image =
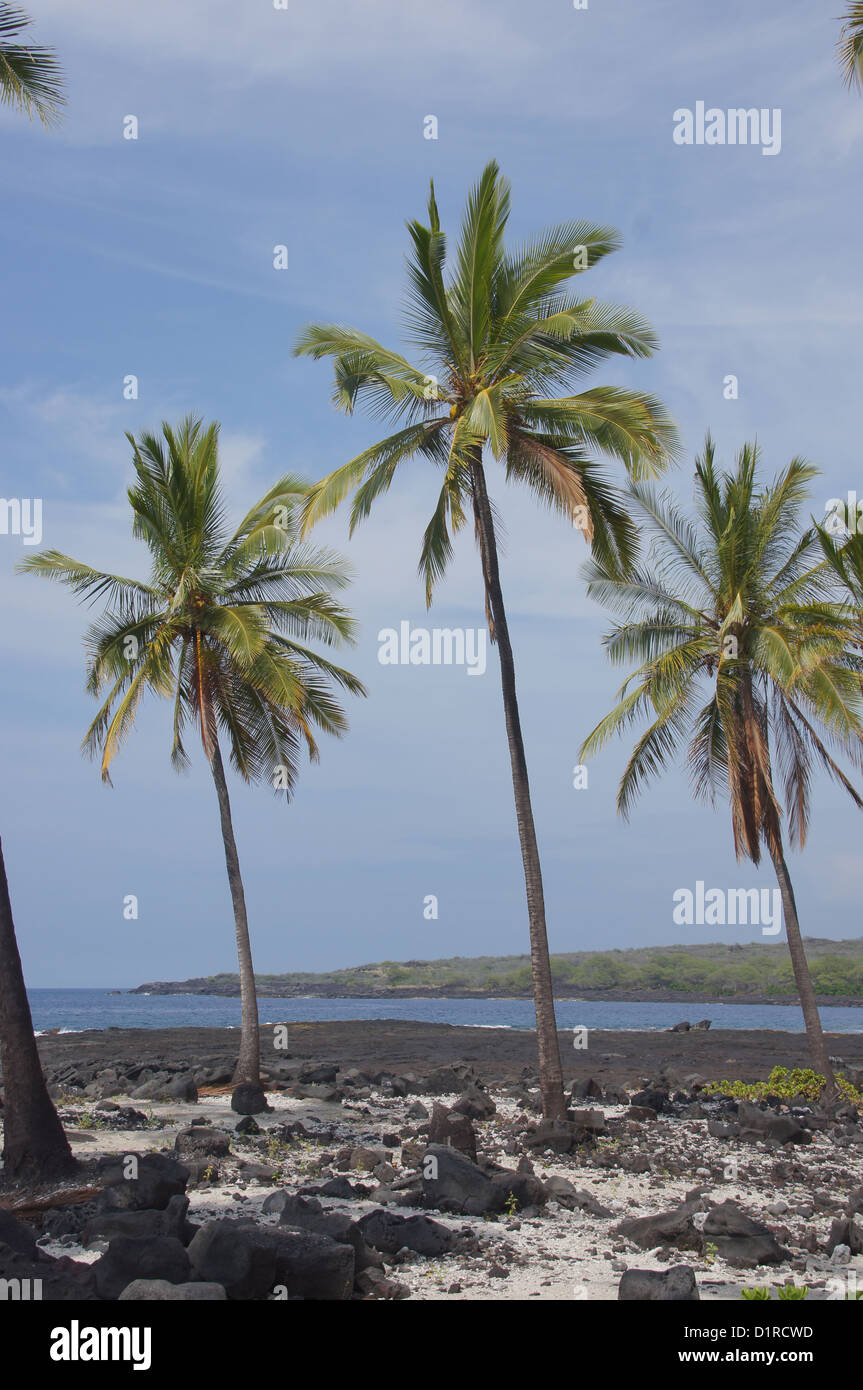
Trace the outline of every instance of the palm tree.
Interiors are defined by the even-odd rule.
[[[809,825],[812,761],[820,763],[863,809],[863,801],[833,757],[831,747],[838,747],[858,764],[863,715],[859,661],[848,655],[849,623],[831,601],[828,567],[819,561],[817,535],[797,523],[807,486],[817,471],[797,457],[766,487],[757,487],[758,448],[747,445],[738,454],[735,474],[718,472],[710,436],[695,469],[697,521],[691,521],[669,500],[640,485],[633,488],[633,502],[654,542],[649,562],[624,579],[595,561],[589,568],[589,593],[624,617],[604,641],[614,663],[640,662],[618,693],[618,703],[585,740],[580,756],[589,756],[645,713],[652,719],[624,770],[617,796],[618,811],[627,819],[645,782],[664,769],[684,744],[694,795],[713,804],[717,791],[728,789],[736,855],[759,864],[763,845],[772,860],[781,894],[788,945],[813,1065],[825,1078],[825,1095],[836,1089],[802,940],[781,826],[783,809],[774,783],[776,770],[782,778],[790,843],[802,849]]]
[[[482,571],[489,634],[498,647],[504,708],[527,897],[543,1114],[556,1119],[565,1109],[549,959],[542,880],[516,692],[513,656],[501,587],[494,520],[483,459],[486,446],[510,482],[521,482],[580,527],[600,557],[624,566],[635,549],[632,525],[589,451],[597,450],[622,460],[635,477],[661,468],[668,460],[674,432],[660,404],[650,396],[621,388],[599,387],[575,395],[553,396],[610,354],[648,357],[657,345],[649,327],[632,312],[566,293],[566,282],[619,246],[613,230],[580,221],[553,227],[513,254],[504,249],[504,236],[510,209],[510,187],[491,161],[467,201],[453,274],[445,271],[446,244],[432,186],[428,206],[428,225],[411,221],[407,332],[427,364],[419,367],[356,329],[330,325],[309,326],[296,346],[297,354],[334,359],[335,405],[350,414],[360,398],[382,418],[402,421],[402,427],[320,481],[310,492],[304,508],[304,531],[331,511],[355,488],[350,531],[390,486],[400,463],[419,455],[444,471],[438,502],[423,538],[419,565],[428,605],[452,555],[452,538],[472,512]]]
[[[31,119],[36,116],[46,128],[56,125],[61,118],[61,111],[65,102],[63,73],[52,48],[11,42],[33,23],[25,11],[0,0],[0,105],[11,105]]]
[[[846,85],[863,89],[863,0],[852,0],[842,18],[842,26],[837,47],[840,65]]]
[[[4,1081],[4,1176],[16,1180],[39,1180],[62,1176],[75,1167],[68,1141],[47,1091],[38,1054],[14,926],[5,866],[0,848],[0,1059]],[[36,114],[46,127],[57,123],[64,100],[62,72],[52,50],[42,47],[27,47],[8,42],[31,24],[26,13],[0,0],[0,105],[13,105],[31,119]]]
[[[109,783],[112,760],[131,730],[142,697],[147,691],[173,701],[172,763],[179,772],[190,763],[183,739],[186,725],[196,726],[215,783],[236,932],[242,1007],[241,1045],[233,1083],[260,1088],[258,1014],[245,899],[219,736],[227,741],[232,765],[246,783],[270,781],[277,793],[292,794],[303,748],[318,759],[314,728],[339,736],[348,726],[332,687],[365,694],[360,681],[304,645],[311,639],[333,646],[352,637],[353,621],[331,596],[348,582],[339,557],[298,543],[296,532],[297,509],[306,485],[286,475],[250,510],[233,533],[227,528],[220,486],[217,423],[207,426],[189,416],[175,429],[163,422],[161,435],[129,436],[137,482],[129,491],[133,535],[145,541],[151,555],[151,581],[143,583],[100,571],[53,550],[28,557],[19,567],[67,584],[80,598],[107,599],[108,610],[88,631],[88,688],[95,697],[108,692],[84,739],[84,750],[101,758],[101,778]]]

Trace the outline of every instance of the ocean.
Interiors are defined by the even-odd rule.
[[[29,994],[35,1032],[55,1029],[67,1032],[109,1028],[240,1027],[240,999],[194,995],[154,995],[116,994],[104,989],[32,989]],[[534,1006],[529,1000],[404,998],[396,1000],[364,999],[264,998],[259,1001],[261,1023],[377,1019],[398,1019],[478,1027],[535,1028]],[[798,1007],[783,1005],[747,1005],[727,1003],[583,1002],[573,998],[556,1001],[556,1016],[561,1030],[581,1026],[594,1029],[647,1031],[667,1029],[682,1020],[710,1019],[713,1029],[765,1029],[804,1032],[803,1015]],[[820,1010],[825,1031],[838,1034],[863,1032],[863,1008],[826,1006]]]

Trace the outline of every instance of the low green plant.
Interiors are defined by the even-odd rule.
[[[78,1116],[76,1123],[77,1128],[85,1130],[107,1130],[109,1127],[105,1119],[94,1115],[85,1113]]]
[[[776,1096],[786,1101],[800,1097],[817,1102],[825,1086],[825,1078],[811,1069],[774,1067],[766,1082],[750,1082],[723,1080],[709,1083],[702,1088],[702,1095],[727,1095],[737,1099],[762,1100],[770,1096]],[[855,1104],[863,1104],[863,1092],[838,1073],[836,1079],[837,1088],[841,1098]]]
[[[796,1286],[792,1284],[788,1284],[779,1287],[777,1291],[778,1299],[782,1301],[797,1301],[805,1299],[809,1292],[808,1286]],[[741,1289],[740,1295],[742,1299],[750,1301],[764,1301],[771,1300],[772,1296],[769,1288],[760,1286],[749,1288],[745,1287]]]
[[[266,1152],[268,1157],[271,1161],[283,1158],[290,1152],[291,1145],[272,1134],[267,1137],[266,1146]]]

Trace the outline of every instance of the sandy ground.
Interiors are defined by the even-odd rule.
[[[453,1253],[432,1261],[412,1254],[387,1266],[390,1277],[407,1286],[413,1299],[540,1300],[613,1300],[624,1268],[657,1269],[684,1263],[693,1266],[702,1299],[738,1299],[741,1286],[768,1284],[807,1283],[811,1298],[827,1298],[837,1275],[856,1274],[863,1289],[863,1257],[841,1265],[801,1248],[813,1235],[822,1251],[832,1221],[849,1190],[863,1183],[863,1148],[837,1149],[826,1135],[817,1134],[811,1146],[780,1150],[708,1137],[706,1121],[659,1117],[630,1142],[601,1138],[597,1152],[534,1159],[537,1177],[564,1176],[598,1200],[612,1215],[603,1218],[549,1204],[535,1216],[484,1218],[426,1213],[456,1231],[474,1233],[480,1244],[473,1254]],[[278,1218],[259,1212],[267,1195],[282,1188],[292,1191],[340,1172],[326,1158],[344,1145],[378,1144],[382,1135],[411,1123],[405,1112],[416,1096],[398,1099],[373,1095],[360,1103],[339,1104],[302,1100],[274,1091],[268,1095],[273,1111],[257,1118],[262,1131],[299,1118],[308,1128],[334,1131],[325,1148],[309,1141],[268,1154],[242,1136],[233,1136],[234,1160],[222,1160],[219,1184],[190,1187],[190,1219],[198,1223],[217,1216],[253,1216],[276,1225]],[[742,1271],[724,1266],[723,1260],[690,1252],[643,1252],[612,1233],[618,1219],[668,1210],[698,1185],[712,1202],[734,1197],[748,1214],[765,1220],[795,1252],[797,1263]],[[165,1128],[125,1132],[69,1127],[70,1138],[79,1156],[173,1148],[176,1133],[193,1120],[232,1130],[237,1120],[224,1096],[205,1096],[196,1104],[141,1103],[116,1096],[118,1104],[131,1104],[167,1124]],[[504,1153],[508,1123],[518,1112],[515,1103],[497,1095],[498,1114],[475,1125],[482,1152],[514,1170],[518,1158]],[[262,1186],[239,1178],[235,1160],[273,1163],[280,1170],[277,1182]],[[598,1167],[598,1162],[614,1162],[615,1147],[649,1154],[649,1171],[635,1174],[616,1166]],[[82,1248],[74,1237],[42,1241],[48,1253],[90,1261],[102,1251]],[[324,1207],[358,1217],[382,1204],[372,1198],[350,1201],[320,1198]],[[612,1119],[625,1115],[623,1107],[591,1104]],[[430,1111],[435,1100],[451,1105],[455,1096],[419,1096]],[[739,1162],[736,1178],[724,1178],[731,1155]],[[389,1203],[387,1209],[408,1216],[417,1210]],[[777,1182],[776,1162],[791,1175]],[[361,1173],[349,1173],[351,1180],[376,1181]],[[76,1110],[99,1114],[76,1100]],[[399,1149],[391,1160],[400,1176]],[[788,1210],[767,1211],[777,1201]]]

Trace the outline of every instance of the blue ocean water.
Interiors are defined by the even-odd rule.
[[[104,989],[33,989],[29,993],[35,1031],[58,1029],[69,1031],[113,1028],[238,1027],[240,1023],[240,999],[211,996],[114,994]],[[399,1019],[480,1027],[535,1028],[534,1006],[529,1000],[407,998],[395,1000],[366,999],[266,998],[259,1000],[260,1019],[263,1023],[376,1019]],[[770,1029],[802,1033],[804,1025],[800,1008],[785,1005],[697,1004],[580,1001],[576,999],[559,999],[555,1005],[559,1028],[585,1027],[612,1030],[663,1030],[687,1017],[691,1022],[708,1017],[715,1029]],[[863,1033],[863,1008],[826,1006],[820,1011],[825,1032],[840,1033]]]

